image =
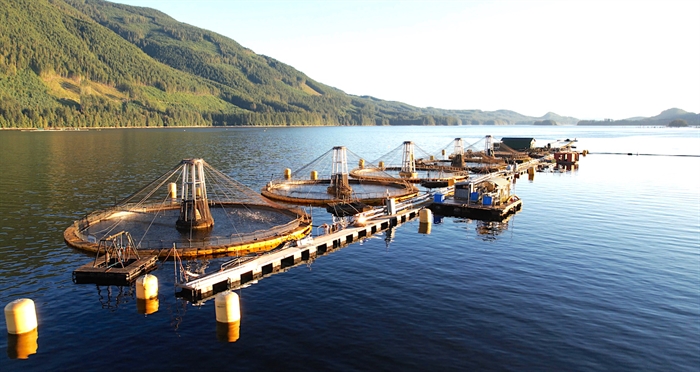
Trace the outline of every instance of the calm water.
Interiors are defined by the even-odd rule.
[[[213,299],[198,308],[174,297],[172,262],[155,271],[160,283],[160,311],[147,316],[137,313],[134,289],[72,284],[70,272],[93,257],[64,246],[61,232],[84,213],[110,205],[176,165],[183,158],[198,157],[256,191],[285,168],[298,169],[338,144],[372,162],[409,139],[421,149],[433,154],[459,136],[469,145],[486,135],[535,137],[541,145],[554,139],[579,138],[579,149],[600,152],[700,155],[699,129],[540,127],[431,127],[111,130],[82,132],[0,132],[0,306],[23,296],[35,300],[39,321],[38,352],[25,360],[12,359],[7,336],[0,339],[0,371],[89,370],[422,370],[437,369],[480,370],[634,370],[697,371],[700,361],[700,157],[603,155],[594,153],[583,159],[577,172],[537,173],[533,182],[520,178],[514,190],[524,201],[523,210],[503,224],[490,226],[476,221],[446,218],[427,235],[419,234],[417,220],[343,249],[240,290],[242,313],[239,340],[233,344],[217,341]]]

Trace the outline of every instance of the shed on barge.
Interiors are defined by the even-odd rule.
[[[436,197],[429,207],[436,215],[463,217],[485,220],[499,220],[521,209],[522,201],[515,195],[511,194],[511,181],[502,177],[484,177],[475,180],[462,182],[455,184],[454,195],[450,198],[444,198]]]

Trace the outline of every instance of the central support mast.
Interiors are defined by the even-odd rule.
[[[402,165],[399,174],[400,177],[405,178],[416,178],[417,174],[414,159],[414,146],[413,142],[409,141],[404,141],[403,146]]]
[[[337,198],[348,199],[352,194],[352,189],[349,184],[348,175],[346,148],[343,146],[337,146],[333,148],[333,156],[332,171],[330,185],[327,189],[327,192]]]
[[[461,138],[455,138],[454,143],[454,152],[453,150],[451,165],[458,168],[462,169],[465,165],[464,156],[464,151],[463,142]]]
[[[203,168],[204,162],[202,159],[187,159],[180,162],[183,166],[182,173],[180,214],[176,224],[177,229],[181,230],[200,229],[206,229],[210,228],[215,224],[209,208],[207,196],[207,191]]]
[[[491,135],[487,135],[486,137],[485,135],[485,154],[489,157],[493,157],[494,155],[493,141],[493,137]]]

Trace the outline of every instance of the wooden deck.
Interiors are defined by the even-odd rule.
[[[157,256],[147,256],[140,258],[134,258],[126,261],[123,266],[117,261],[111,260],[108,265],[104,262],[104,258],[100,257],[95,261],[86,264],[73,271],[73,281],[77,284],[86,284],[91,283],[103,285],[128,285],[141,275],[146,273],[156,268],[157,260]]]

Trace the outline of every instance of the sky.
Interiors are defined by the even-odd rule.
[[[274,58],[295,68],[315,80],[354,95],[367,95],[386,100],[403,102],[415,106],[447,109],[512,110],[524,115],[539,117],[551,112],[580,119],[619,119],[654,116],[672,107],[700,114],[700,1],[663,0],[659,1],[587,0],[541,1],[395,0],[391,1],[231,0],[116,0],[120,3],[157,9],[182,22],[219,33],[258,53]]]

